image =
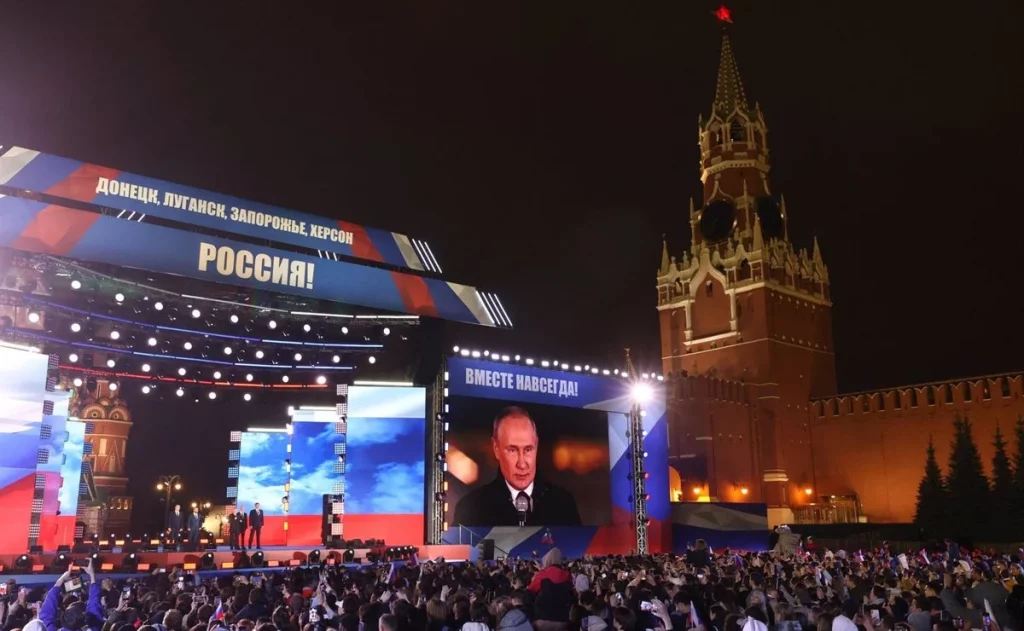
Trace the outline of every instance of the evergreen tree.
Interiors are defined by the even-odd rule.
[[[1016,423],[1015,432],[1015,443],[1016,451],[1013,462],[1012,473],[1012,505],[1011,518],[1014,531],[1018,533],[1024,530],[1024,417],[1019,417]]]
[[[1012,513],[1013,491],[1013,474],[1006,448],[1006,442],[1003,437],[1000,428],[997,423],[993,440],[994,452],[992,463],[992,532],[1002,540],[1006,537],[1011,536],[1014,531],[1015,517]]]
[[[945,513],[948,505],[946,489],[939,466],[936,459],[933,441],[930,437],[927,449],[924,475],[919,484],[917,496],[917,505],[914,522],[919,527],[925,530],[928,537],[935,537],[945,534],[942,530],[944,526]]]
[[[989,484],[984,472],[981,457],[972,435],[972,426],[969,420],[957,417],[954,421],[954,436],[946,484],[948,491],[949,503],[947,512],[954,536],[967,536],[972,537],[985,534],[991,507]]]

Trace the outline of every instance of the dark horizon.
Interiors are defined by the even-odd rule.
[[[447,324],[444,342],[617,368],[628,345],[646,370],[660,367],[654,279],[664,234],[674,256],[689,246],[688,198],[699,199],[696,116],[710,112],[719,55],[720,28],[711,14],[718,2],[593,5],[585,2],[537,6],[416,5],[397,12],[373,6],[332,8],[324,12],[179,4],[172,11],[118,2],[43,12],[24,5],[10,12],[0,51],[9,61],[0,108],[0,141],[238,196],[409,234],[429,241],[448,279],[499,293],[516,326],[511,332]],[[1002,12],[893,5],[826,6],[804,0],[777,7],[743,0],[733,3],[733,45],[748,97],[760,104],[770,131],[773,191],[785,194],[793,243],[809,250],[816,235],[832,281],[834,337],[841,393],[1020,370],[1024,342],[1011,332],[1024,317],[1024,301],[1013,298],[1021,259],[1013,238],[1024,226],[1003,192],[1024,167],[1014,74],[1003,69],[1014,54],[1013,6]],[[170,431],[172,419],[153,418],[150,431]],[[129,453],[151,443],[140,426]]]

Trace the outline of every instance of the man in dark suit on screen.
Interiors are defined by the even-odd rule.
[[[491,445],[499,466],[499,474],[494,481],[467,494],[456,506],[453,525],[478,526],[580,525],[581,521],[575,500],[568,491],[546,482],[537,476],[536,461],[539,442],[535,424],[527,411],[512,405],[500,411],[493,422]]]

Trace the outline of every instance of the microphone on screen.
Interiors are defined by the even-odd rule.
[[[525,526],[527,516],[530,511],[530,497],[524,492],[520,492],[515,499],[514,503],[519,516],[519,527]]]

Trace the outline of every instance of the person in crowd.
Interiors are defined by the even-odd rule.
[[[70,570],[63,573],[49,590],[38,612],[38,620],[49,631],[79,631],[83,630],[98,631],[103,627],[106,617],[101,601],[101,587],[95,580],[95,571],[91,559],[85,568],[89,581],[87,587],[70,584],[74,573]],[[64,597],[65,593],[83,589],[87,589],[88,597],[84,606],[79,600],[66,601]]]
[[[259,502],[255,502],[253,510],[249,514],[248,524],[250,531],[248,541],[248,548],[253,550],[253,542],[255,537],[256,549],[261,549],[261,533],[264,523],[264,515]]]
[[[557,548],[553,548],[542,558],[542,569],[534,575],[527,590],[535,596],[534,607],[535,618],[534,625],[538,631],[558,631],[567,627],[569,620],[569,612],[574,600],[574,587],[572,575],[561,566],[563,559],[561,551]]]
[[[188,518],[187,523],[187,527],[189,535],[189,543],[193,548],[198,545],[201,527],[203,522],[202,517],[199,512],[198,506],[194,506],[191,513]]]
[[[167,534],[176,541],[180,541],[180,536],[185,525],[185,517],[181,510],[180,504],[175,504],[172,511],[168,515],[166,530]]]
[[[493,481],[470,492],[456,504],[453,523],[464,526],[580,525],[581,521],[575,498],[567,490],[545,481],[537,473],[537,457],[539,441],[535,422],[524,408],[511,406],[500,411],[493,420],[491,443],[494,456],[498,463],[499,473]]]

